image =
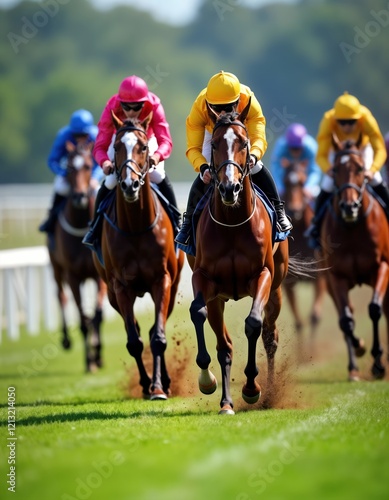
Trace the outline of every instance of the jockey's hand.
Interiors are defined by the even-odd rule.
[[[249,166],[251,170],[256,164],[258,160],[256,156],[257,155],[251,154],[250,155],[250,159]]]
[[[160,159],[159,155],[151,155],[149,159],[149,164],[150,168],[155,167],[159,164]]]
[[[209,165],[207,164],[203,164],[200,168],[200,177],[202,181],[206,184],[208,184],[211,182],[212,178],[209,168]]]
[[[112,162],[109,160],[105,160],[102,165],[102,168],[105,175],[109,175],[109,174],[113,173],[114,169]]]
[[[374,173],[370,170],[365,170],[364,173],[364,178],[369,182],[373,179],[374,175]]]

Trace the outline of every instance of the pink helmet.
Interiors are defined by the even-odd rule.
[[[304,125],[297,123],[292,123],[288,128],[286,132],[286,140],[288,147],[293,148],[301,148],[303,144],[303,138],[307,135],[307,131]]]
[[[125,102],[140,102],[148,100],[148,88],[146,82],[138,76],[132,75],[133,76],[126,77],[121,83],[119,87],[118,96],[120,101]]]

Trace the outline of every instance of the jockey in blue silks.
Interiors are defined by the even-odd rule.
[[[48,158],[48,165],[51,171],[55,174],[54,187],[54,196],[47,220],[40,225],[39,230],[42,232],[53,233],[55,228],[59,207],[69,194],[70,188],[67,179],[67,153],[66,143],[70,142],[76,145],[80,143],[86,143],[95,142],[98,129],[94,124],[94,120],[92,114],[88,111],[84,109],[80,109],[72,113],[69,124],[63,127],[58,131]],[[94,163],[91,181],[91,188],[97,192],[100,186],[100,182],[104,176],[96,161]]]

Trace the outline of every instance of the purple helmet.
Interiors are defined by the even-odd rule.
[[[301,148],[303,144],[303,138],[307,135],[307,131],[304,125],[297,123],[292,123],[288,128],[286,132],[286,140],[288,147],[293,148]]]
[[[385,141],[385,145],[388,152],[389,150],[389,132],[387,133],[386,134],[384,139]]]

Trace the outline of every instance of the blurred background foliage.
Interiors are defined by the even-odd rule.
[[[53,177],[46,165],[46,159],[58,129],[67,123],[72,112],[80,107],[90,109],[97,121],[106,102],[117,90],[120,81],[127,75],[136,74],[144,78],[150,87],[162,100],[174,139],[174,150],[166,169],[173,181],[189,181],[195,176],[185,157],[185,120],[194,99],[212,75],[222,69],[234,73],[256,93],[267,119],[269,147],[266,162],[275,139],[291,121],[301,121],[315,135],[323,113],[332,106],[335,99],[345,90],[356,95],[375,115],[384,134],[389,128],[389,95],[387,89],[389,73],[389,3],[381,0],[358,1],[352,0],[300,0],[293,4],[274,3],[258,9],[246,8],[231,0],[204,1],[196,20],[182,28],[155,22],[150,15],[128,7],[120,7],[105,11],[96,10],[87,0],[64,2],[48,0],[41,3],[26,1],[10,9],[0,8],[0,183],[51,182]]]

